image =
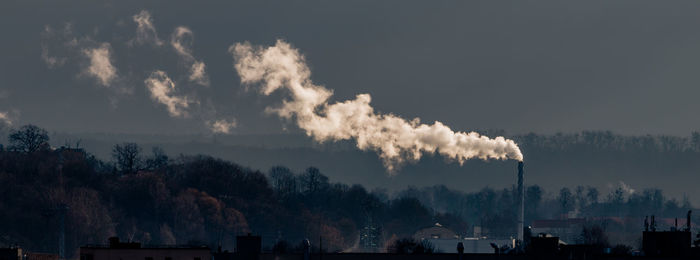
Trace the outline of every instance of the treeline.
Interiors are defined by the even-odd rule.
[[[0,151],[0,238],[4,245],[18,244],[33,251],[56,252],[61,215],[65,213],[65,232],[67,253],[74,254],[79,246],[87,244],[104,244],[109,236],[118,236],[125,240],[137,241],[147,244],[204,244],[214,248],[220,245],[225,249],[233,249],[235,236],[250,232],[262,235],[267,246],[284,239],[292,248],[306,238],[315,242],[322,236],[325,250],[336,251],[352,247],[358,243],[358,231],[370,220],[382,229],[387,238],[409,236],[419,227],[430,226],[433,221],[443,219],[465,226],[450,215],[434,214],[413,197],[388,200],[386,194],[373,194],[361,186],[332,183],[317,169],[312,167],[301,173],[294,173],[285,167],[276,167],[270,170],[268,179],[265,173],[204,155],[169,157],[157,148],[146,154],[137,144],[129,143],[114,145],[112,162],[103,162],[82,149],[69,147],[51,148],[46,131],[31,125],[13,131],[9,138],[9,145]]]
[[[498,190],[486,188],[478,192],[466,193],[439,186],[424,188],[411,188],[396,194],[389,194],[381,189],[369,191],[362,186],[331,182],[319,169],[311,167],[301,172],[295,172],[283,166],[273,167],[266,173],[205,155],[180,155],[172,157],[156,147],[147,152],[136,143],[117,144],[113,148],[111,161],[101,161],[79,147],[51,148],[46,130],[29,125],[10,132],[7,145],[0,150],[0,213],[0,244],[11,245],[17,244],[34,251],[56,252],[61,215],[65,214],[66,247],[69,254],[75,254],[79,246],[87,244],[103,244],[110,235],[147,244],[204,244],[214,248],[233,249],[235,236],[250,233],[262,235],[266,248],[281,250],[295,247],[304,239],[311,240],[313,246],[322,237],[324,250],[335,251],[358,247],[361,229],[370,226],[380,231],[380,248],[398,239],[411,236],[419,229],[438,223],[463,235],[470,234],[474,226],[481,226],[492,237],[510,237],[514,233],[516,192],[513,188]],[[668,200],[659,189],[632,193],[620,187],[608,195],[602,195],[594,188],[587,187],[565,188],[549,196],[540,186],[531,186],[526,189],[527,221],[542,218],[556,218],[577,210],[581,216],[638,216],[652,214],[659,216],[676,216],[691,205],[686,201]]]

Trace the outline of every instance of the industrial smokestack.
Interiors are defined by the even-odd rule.
[[[524,237],[524,180],[524,165],[523,161],[518,161],[518,196],[519,202],[518,213],[517,234],[517,238],[522,244]]]

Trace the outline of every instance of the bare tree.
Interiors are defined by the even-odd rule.
[[[691,148],[695,151],[700,151],[700,132],[696,131],[693,131],[691,135]]]
[[[43,146],[48,144],[49,139],[47,131],[34,125],[29,124],[29,125],[22,126],[19,130],[15,130],[11,132],[8,138],[11,146],[11,149],[28,153],[32,153],[38,150]]]
[[[117,165],[117,168],[123,173],[136,173],[139,169],[141,167],[142,159],[140,155],[142,149],[135,143],[125,143],[121,144],[116,144],[113,148],[112,155]]]
[[[150,170],[157,170],[166,167],[169,159],[167,155],[163,149],[159,147],[153,147],[152,150],[152,156],[146,160],[146,167]]]
[[[276,191],[279,196],[283,197],[288,197],[297,192],[297,185],[295,176],[289,168],[282,166],[274,166],[269,171],[269,176],[273,187]]]
[[[587,196],[587,201],[592,204],[594,204],[598,203],[599,191],[594,187],[592,187],[588,186],[587,189],[586,198]]]
[[[565,214],[574,209],[573,199],[573,196],[569,188],[565,187],[560,190],[559,195],[557,199],[561,207],[562,213]]]
[[[595,224],[590,226],[584,226],[582,230],[581,237],[581,241],[583,244],[604,247],[609,247],[609,241],[604,227],[599,225]]]
[[[313,194],[319,191],[328,186],[328,177],[320,173],[320,169],[313,167],[309,167],[304,174],[299,175],[300,182],[306,194]]]

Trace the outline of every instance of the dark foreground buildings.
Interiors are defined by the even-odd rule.
[[[534,237],[527,237],[523,247],[516,249],[493,244],[493,253],[464,253],[467,243],[458,242],[450,249],[441,246],[442,253],[401,254],[387,253],[327,253],[315,248],[313,253],[309,241],[305,240],[301,247],[294,249],[294,252],[263,252],[261,236],[237,236],[235,252],[222,251],[220,247],[213,252],[208,246],[143,246],[139,243],[129,242],[121,242],[115,237],[109,239],[109,245],[87,245],[80,248],[79,259],[84,260],[275,260],[451,260],[493,260],[546,259],[576,260],[597,259],[650,259],[700,259],[700,238],[694,242],[690,226],[690,212],[686,226],[681,229],[676,222],[676,226],[666,231],[657,231],[653,216],[650,224],[645,221],[645,228],[642,234],[642,247],[640,252],[631,253],[627,252],[621,253],[601,245],[568,245],[561,242],[559,238],[541,234]],[[10,248],[0,248],[0,260],[58,260],[58,255],[26,252],[17,246]]]
[[[59,256],[55,254],[41,253],[31,252],[27,252],[18,247],[13,247],[9,248],[0,248],[0,260],[59,260]]]
[[[125,260],[129,259],[138,260],[211,260],[211,248],[204,246],[164,246],[160,247],[156,246],[142,247],[140,243],[126,242],[120,242],[118,238],[112,237],[110,241],[109,245],[91,245],[80,247],[80,260]]]
[[[282,253],[262,252],[260,236],[237,236],[237,243],[235,252],[226,252],[219,249],[214,252],[207,246],[143,246],[139,243],[129,242],[120,242],[118,238],[110,238],[110,245],[88,245],[80,248],[79,260],[430,260],[503,260],[552,259],[571,260],[604,259],[612,260],[621,259],[700,259],[700,247],[691,247],[691,232],[686,230],[654,231],[643,232],[643,251],[635,255],[617,255],[607,248],[591,245],[562,245],[557,237],[539,236],[530,238],[529,243],[524,251],[512,250],[496,250],[492,253],[486,254],[480,254],[458,253],[464,250],[464,246],[455,245],[453,252],[417,254],[372,253],[338,253],[312,252],[310,245],[307,240],[304,248],[294,253]],[[44,254],[34,254],[25,252],[20,248],[6,248],[0,250],[0,260],[58,260],[58,255]]]

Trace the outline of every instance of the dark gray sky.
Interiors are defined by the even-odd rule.
[[[234,133],[278,133],[293,126],[263,112],[265,107],[280,103],[280,96],[265,97],[241,87],[226,49],[235,42],[249,41],[254,44],[274,44],[276,39],[285,39],[306,54],[315,82],[335,91],[335,100],[349,99],[360,93],[370,93],[377,110],[410,118],[419,117],[425,122],[441,121],[457,130],[482,129],[503,129],[511,133],[572,131],[602,129],[628,134],[658,133],[684,135],[699,128],[700,89],[700,1],[547,1],[406,1],[214,1],[201,3],[189,1],[92,1],[1,1],[0,10],[0,111],[9,111],[16,124],[33,123],[54,131],[75,132],[164,133],[204,133],[208,131],[203,122],[209,116],[235,118],[239,124]],[[160,39],[167,42],[176,26],[186,26],[194,32],[193,55],[206,64],[212,85],[198,89],[198,97],[207,109],[206,115],[194,113],[190,118],[172,118],[164,106],[151,100],[143,82],[155,70],[163,70],[175,79],[185,77],[180,61],[170,46],[130,46],[126,43],[136,37],[136,26],[131,17],[143,9],[149,11]],[[96,80],[81,73],[88,60],[78,52],[65,51],[65,38],[59,35],[41,36],[46,26],[60,32],[67,22],[71,24],[73,35],[111,44],[120,87],[133,88],[133,94],[120,94],[98,84]],[[42,58],[42,44],[47,46],[49,55],[66,58],[66,64],[49,68]]]

